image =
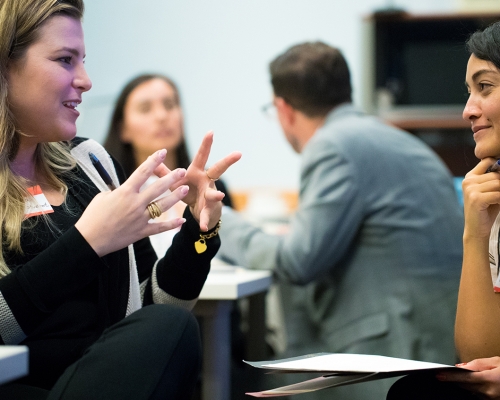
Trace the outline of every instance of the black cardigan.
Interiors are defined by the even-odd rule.
[[[127,247],[100,258],[72,224],[52,244],[23,265],[15,266],[10,274],[0,280],[0,294],[4,300],[3,308],[7,306],[26,336],[19,344],[27,345],[30,350],[30,375],[22,381],[36,386],[50,388],[66,368],[80,357],[85,349],[101,335],[102,331],[125,316],[129,292],[129,260]],[[219,236],[209,239],[207,251],[201,254],[196,253],[193,243],[199,239],[199,226],[187,207],[184,216],[187,220],[174,239],[164,258],[158,261],[157,278],[159,286],[168,294],[181,300],[190,300],[198,297],[210,268],[210,262],[220,246]],[[133,244],[140,283],[149,279],[144,296],[144,305],[152,304],[151,275],[157,257],[147,237]],[[86,174],[78,166],[73,172],[73,179],[65,181],[68,185],[68,196],[73,196],[83,210],[99,191]],[[122,168],[116,167],[118,175],[123,182]],[[83,139],[74,139],[74,145],[81,143]],[[18,344],[9,342],[0,337],[4,344]]]

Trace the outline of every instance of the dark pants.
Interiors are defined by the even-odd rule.
[[[455,384],[438,381],[434,376],[435,374],[416,373],[404,377],[395,382],[391,387],[386,398],[388,400],[477,400],[477,398],[467,391]]]
[[[0,399],[5,400],[15,399],[32,400],[123,400],[190,399],[201,367],[201,344],[197,322],[191,313],[178,307],[166,305],[152,305],[143,308],[106,330],[97,342],[92,345],[77,362],[68,367],[50,392],[40,389],[14,383],[8,384],[0,387]]]

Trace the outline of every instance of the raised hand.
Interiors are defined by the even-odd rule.
[[[241,152],[233,152],[223,158],[212,165],[209,169],[205,171],[205,167],[209,157],[211,148],[213,141],[213,132],[208,132],[204,137],[198,151],[194,157],[190,166],[188,167],[186,175],[173,185],[172,190],[183,184],[189,186],[189,193],[184,197],[183,201],[188,204],[193,215],[199,222],[201,231],[206,231],[213,228],[220,219],[222,203],[221,202],[224,196],[223,192],[216,191],[214,181],[220,178],[227,169],[241,158]],[[169,173],[168,167],[161,165],[155,171],[156,175],[161,177]]]
[[[176,218],[171,220],[151,223],[151,215],[147,205],[186,176],[186,170],[182,169],[170,171],[140,193],[141,187],[149,177],[163,163],[167,150],[159,150],[151,156],[133,172],[130,178],[114,191],[100,193],[92,200],[78,221],[75,226],[98,255],[102,256],[125,247],[145,237],[179,227],[186,221],[182,218]],[[185,185],[177,185],[176,189],[166,196],[155,201],[160,212],[164,212],[186,196],[189,188]]]

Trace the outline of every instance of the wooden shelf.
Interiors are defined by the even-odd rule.
[[[379,115],[383,120],[390,124],[405,130],[432,129],[470,129],[470,123],[462,118],[462,106],[458,106],[442,107],[438,106],[434,107],[430,106],[428,107],[413,107],[397,108],[384,112]]]
[[[405,130],[432,129],[465,129],[470,128],[470,123],[461,119],[405,119],[401,120],[393,119],[385,119],[386,122],[390,124]]]

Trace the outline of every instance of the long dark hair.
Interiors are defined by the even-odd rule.
[[[129,81],[122,90],[116,101],[104,146],[109,153],[115,157],[122,166],[128,177],[136,168],[136,162],[131,144],[125,143],[121,140],[121,133],[123,126],[125,105],[131,92],[138,86],[143,83],[155,79],[160,79],[164,81],[173,88],[177,101],[180,107],[180,98],[178,89],[175,83],[169,78],[160,74],[142,74]],[[177,162],[176,168],[187,168],[190,163],[190,159],[188,155],[183,126],[181,128],[182,139],[180,143],[175,150]]]

